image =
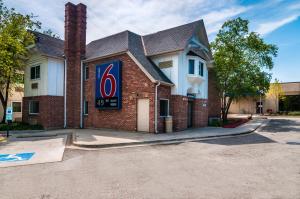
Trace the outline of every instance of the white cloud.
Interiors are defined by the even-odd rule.
[[[130,30],[139,34],[147,34],[180,25],[203,18],[207,27],[208,33],[216,32],[224,21],[229,18],[237,15],[248,10],[244,7],[236,5],[235,0],[220,0],[215,2],[204,0],[187,0],[183,1],[169,0],[153,0],[149,1],[137,0],[117,0],[119,1],[104,0],[100,1],[96,0],[74,0],[73,3],[77,3],[81,2],[87,5],[88,20],[87,23],[87,41],[94,40],[112,34],[125,30]],[[14,7],[21,12],[26,13],[34,13],[42,23],[44,29],[50,28],[62,37],[64,33],[64,4],[68,1],[30,0],[16,0],[4,2],[10,7]]]
[[[277,29],[289,23],[290,23],[295,20],[300,16],[298,15],[293,15],[286,18],[274,21],[263,23],[261,23],[256,31],[262,35],[267,35],[267,34],[272,32]]]
[[[116,1],[108,0],[73,0],[72,2],[76,4],[81,2],[87,5],[87,12],[88,16],[87,23],[87,42],[126,30],[130,30],[139,34],[147,34],[184,24],[203,18],[210,38],[220,29],[223,23],[227,20],[237,16],[253,16],[250,22],[258,28],[259,33],[266,34],[291,21],[295,20],[295,13],[288,13],[293,16],[288,18],[274,22],[266,22],[267,18],[260,16],[260,20],[257,20],[259,14],[263,12],[271,14],[273,18],[283,17],[284,8],[272,13],[270,13],[271,7],[276,5],[264,3],[247,6],[241,6],[237,0],[218,0],[214,1],[200,0],[186,0],[182,1],[176,0],[120,0]],[[19,11],[23,13],[34,13],[42,23],[44,29],[51,28],[54,32],[59,34],[63,39],[64,35],[64,5],[68,0],[12,0],[4,0],[4,3],[10,7],[14,7]]]

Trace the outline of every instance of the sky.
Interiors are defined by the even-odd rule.
[[[180,25],[198,20],[203,18],[210,41],[213,41],[218,31],[226,20],[241,17],[250,21],[250,30],[259,33],[265,42],[277,45],[279,49],[278,55],[274,60],[274,67],[272,71],[274,81],[275,78],[282,82],[289,82],[300,81],[300,0],[203,0],[103,0],[70,0],[73,4],[82,3],[87,4],[87,42],[126,30],[129,30],[142,35],[151,33]],[[25,14],[33,13],[42,24],[42,30],[50,29],[64,39],[64,4],[68,2],[64,0],[4,0],[4,3],[7,7],[14,8],[19,12]]]

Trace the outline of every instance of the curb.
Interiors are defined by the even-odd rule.
[[[165,140],[153,140],[149,141],[131,142],[123,143],[103,144],[79,144],[75,142],[76,138],[76,135],[72,135],[72,145],[77,147],[84,148],[97,148],[101,149],[108,148],[120,147],[131,146],[152,145],[159,144],[174,142],[186,142],[205,139],[222,138],[237,136],[246,135],[252,133],[258,129],[259,128],[268,123],[268,119],[267,122],[263,122],[253,129],[246,131],[238,133],[234,133],[225,135],[216,135],[200,137],[182,138],[177,138]]]
[[[251,133],[255,131],[256,129],[253,130],[239,133],[238,133],[223,135],[218,135],[201,137],[185,138],[179,138],[164,140],[156,140],[137,142],[118,143],[110,144],[90,144],[88,145],[84,144],[80,144],[74,143],[74,138],[72,144],[72,145],[77,147],[84,148],[101,148],[99,149],[108,148],[118,147],[129,146],[134,146],[147,145],[160,144],[172,142],[186,142],[205,139],[222,138],[230,137],[235,136],[246,135]]]

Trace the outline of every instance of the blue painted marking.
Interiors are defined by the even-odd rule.
[[[32,158],[32,157],[35,153],[33,152],[31,153],[26,153],[10,154],[0,154],[0,163],[3,162],[9,162],[22,161],[26,161]]]

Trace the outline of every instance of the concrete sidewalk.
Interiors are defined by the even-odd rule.
[[[59,136],[50,137],[46,136],[40,137],[26,137],[22,138],[10,137],[8,142],[4,143],[0,143],[0,157],[9,155],[15,157],[11,160],[3,161],[0,160],[0,168],[4,167],[17,166],[34,164],[60,161],[62,160],[65,147],[67,140],[67,135],[57,135]],[[17,154],[24,154],[28,153],[32,154],[32,157],[28,159],[21,159],[23,158],[18,159]]]
[[[171,142],[176,142],[208,138],[224,136],[240,135],[253,132],[255,130],[264,123],[265,123],[269,120],[263,119],[254,119],[236,128],[205,127],[204,128],[190,129],[184,131],[172,133],[162,134],[154,134],[138,132],[132,132],[111,130],[87,129],[73,129],[73,145],[78,147],[93,148],[103,148],[123,146],[141,145],[158,143]]]

